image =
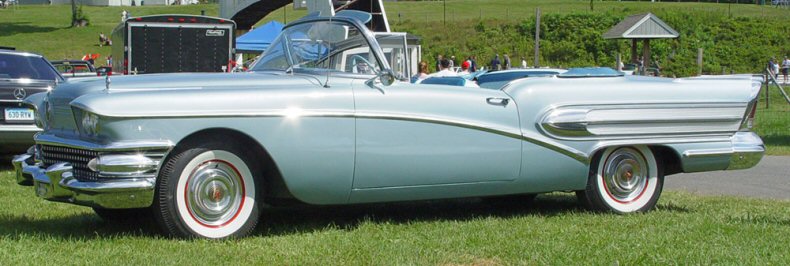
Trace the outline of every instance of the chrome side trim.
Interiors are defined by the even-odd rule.
[[[297,119],[303,117],[321,117],[396,120],[439,124],[460,127],[487,132],[521,140],[561,153],[583,163],[589,163],[591,156],[596,150],[606,146],[619,145],[659,144],[729,141],[731,133],[683,134],[661,135],[657,136],[649,135],[633,135],[604,138],[583,139],[587,140],[596,140],[600,142],[588,153],[560,143],[556,138],[552,138],[538,133],[523,131],[519,128],[501,126],[482,123],[478,121],[463,120],[440,117],[430,117],[412,114],[366,113],[335,110],[308,111],[296,109],[287,109],[285,110],[258,112],[242,112],[232,111],[208,114],[193,114],[159,115],[154,117],[171,118],[203,118],[226,117],[278,117],[288,119]],[[171,148],[175,145],[170,141],[154,142],[142,142],[114,143],[104,146],[83,142],[77,143],[71,140],[67,140],[48,135],[42,135],[36,139],[41,144],[46,144],[62,146],[66,143],[72,147],[85,148],[90,145],[92,150],[107,151],[123,150],[128,148],[145,149],[154,149]]]
[[[683,157],[692,158],[706,157],[729,156],[733,154],[735,152],[731,149],[707,149],[705,150],[688,150],[684,152],[683,153]]]
[[[568,140],[590,140],[613,139],[636,136],[640,138],[659,137],[670,134],[723,133],[734,133],[743,119],[743,110],[747,107],[748,103],[666,104],[647,103],[638,105],[603,104],[599,105],[576,105],[554,106],[545,111],[536,126],[554,138]]]

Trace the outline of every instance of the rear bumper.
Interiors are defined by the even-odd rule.
[[[716,170],[735,170],[751,168],[758,164],[764,155],[765,151],[765,147],[763,142],[759,136],[755,133],[746,131],[747,132],[738,132],[731,138],[729,143],[723,144],[724,147],[719,148],[699,149],[686,150],[683,154],[684,168],[687,172],[692,172]],[[723,167],[718,168],[719,164]],[[694,165],[696,167],[688,167]],[[703,165],[706,167],[699,167]]]
[[[0,154],[11,154],[23,152],[29,147],[34,144],[34,135],[42,130],[34,125],[26,125],[0,125]]]

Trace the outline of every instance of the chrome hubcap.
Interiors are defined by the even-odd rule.
[[[199,222],[205,225],[212,226],[221,226],[231,221],[238,212],[242,204],[243,194],[243,182],[239,173],[229,164],[223,161],[209,161],[199,166],[190,176],[188,180],[186,193],[187,205],[191,215]]]
[[[637,150],[630,148],[621,148],[610,154],[606,161],[603,173],[603,181],[609,195],[614,199],[621,202],[629,202],[634,200],[640,196],[646,188],[648,171],[646,160]]]

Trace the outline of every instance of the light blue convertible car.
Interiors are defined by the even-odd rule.
[[[37,124],[45,130],[35,137],[36,146],[13,159],[18,184],[33,185],[36,195],[47,200],[90,206],[105,219],[123,219],[146,212],[161,225],[165,233],[179,237],[227,238],[247,235],[258,224],[262,207],[295,200],[308,204],[345,204],[545,193],[555,191],[576,191],[581,202],[593,210],[627,213],[651,210],[659,199],[665,175],[688,172],[740,169],[754,166],[765,152],[761,139],[750,130],[760,83],[742,77],[673,79],[609,75],[572,75],[516,80],[496,89],[410,84],[399,71],[406,57],[396,53],[405,49],[382,48],[363,24],[370,15],[345,11],[332,18],[309,16],[288,25],[249,73],[187,74],[162,74],[69,80],[50,92],[29,97],[26,102],[37,109]]]

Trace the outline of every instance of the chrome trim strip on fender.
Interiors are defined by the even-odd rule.
[[[226,117],[279,117],[289,119],[296,119],[302,117],[320,117],[397,120],[447,125],[460,127],[487,132],[526,141],[563,154],[584,163],[589,163],[591,155],[601,147],[616,145],[659,144],[728,141],[731,135],[727,133],[711,133],[703,135],[676,134],[672,135],[646,136],[641,135],[633,136],[623,136],[607,139],[603,138],[583,139],[587,140],[603,140],[588,153],[562,144],[556,140],[540,134],[526,131],[522,132],[520,128],[506,127],[481,123],[477,121],[469,121],[439,117],[435,118],[411,114],[364,113],[340,110],[320,110],[282,109],[284,110],[258,112],[230,111],[212,113],[165,115],[156,115],[152,117],[171,118],[203,118]],[[115,143],[96,149],[111,150],[121,150],[127,147],[139,148],[148,146],[152,149],[161,148],[165,146],[172,147],[172,142],[165,142],[143,143],[138,142],[122,143]],[[40,138],[43,143],[53,136],[42,137]],[[63,144],[51,143],[56,146]],[[77,145],[77,147],[86,147]]]
[[[686,134],[703,132],[710,134],[734,132],[738,130],[737,125],[743,120],[743,109],[747,107],[748,103],[687,103],[677,104],[655,103],[647,103],[639,105],[629,104],[572,105],[554,106],[544,111],[536,126],[544,132],[554,138],[568,140],[597,140],[626,138],[635,136],[641,138],[660,137],[669,134]]]

